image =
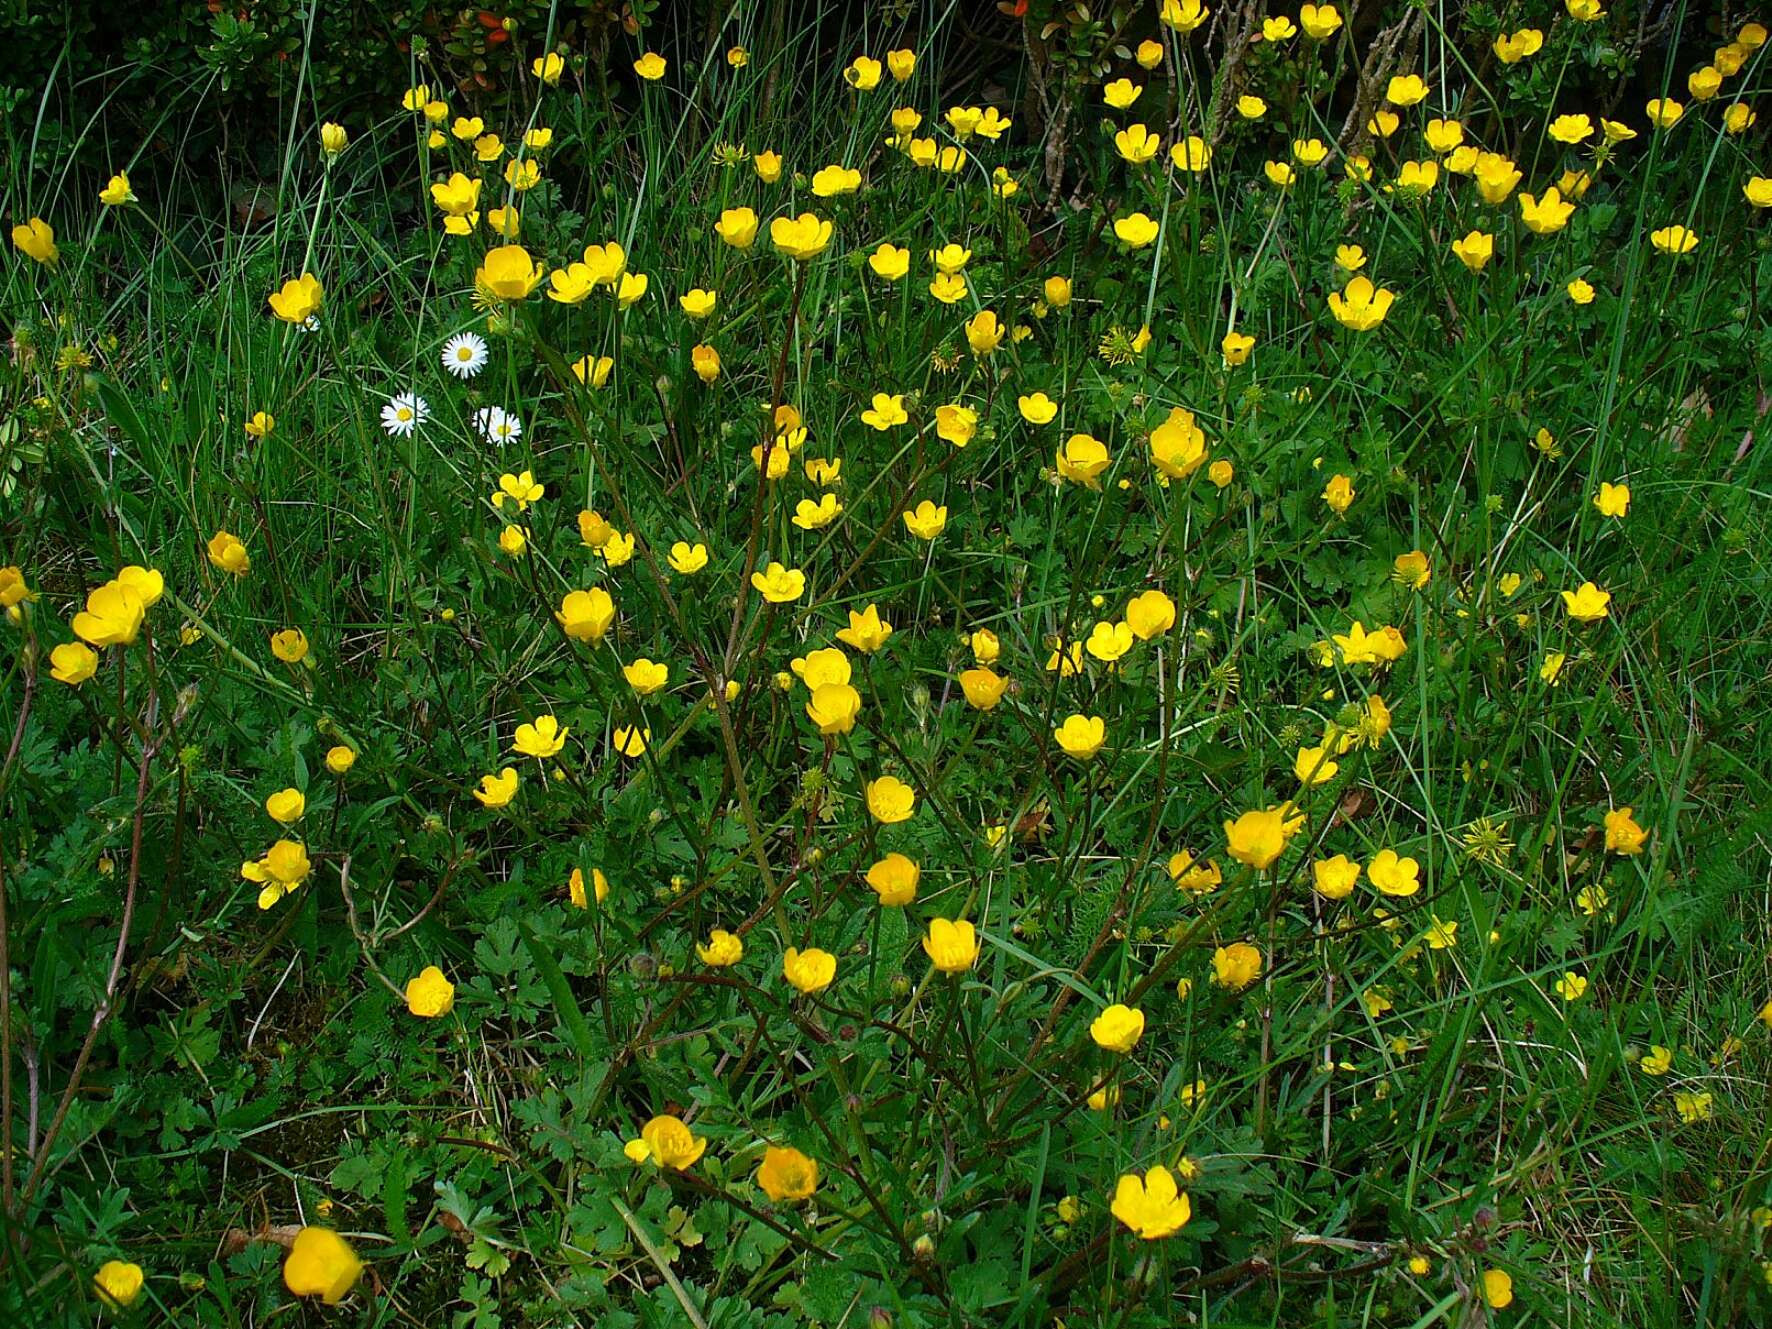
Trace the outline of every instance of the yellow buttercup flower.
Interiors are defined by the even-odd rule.
[[[138,586],[120,577],[89,592],[83,611],[73,616],[72,627],[76,635],[91,646],[129,645],[135,641],[148,606]]]
[[[569,901],[575,908],[588,909],[592,896],[599,905],[606,901],[610,892],[610,883],[601,868],[593,866],[588,890],[585,876],[582,868],[574,867],[569,875],[568,886]]]
[[[1145,1028],[1145,1016],[1141,1010],[1117,1003],[1106,1007],[1090,1024],[1090,1036],[1097,1045],[1107,1051],[1122,1055],[1130,1052],[1142,1036]]]
[[[848,683],[827,683],[814,688],[806,707],[807,716],[818,728],[821,735],[835,736],[851,733],[861,708],[861,695]]]
[[[1485,202],[1491,205],[1498,205],[1504,202],[1523,178],[1515,163],[1509,159],[1493,153],[1480,153],[1471,171],[1472,178]]]
[[[950,403],[938,407],[936,411],[937,435],[957,448],[963,448],[975,436],[979,417],[974,409],[959,403]]]
[[[879,903],[884,907],[902,907],[914,901],[920,878],[920,869],[917,863],[900,853],[892,852],[873,864],[866,873],[866,882],[877,894]]]
[[[1009,680],[986,667],[980,666],[962,671],[958,677],[964,695],[969,705],[983,711],[990,711],[1000,702],[1008,687]]]
[[[759,225],[757,214],[750,207],[737,207],[723,210],[713,226],[714,231],[727,245],[740,249],[749,249],[755,240]]]
[[[855,58],[842,72],[843,80],[859,91],[871,91],[880,84],[882,76],[882,66],[880,61],[864,55]]]
[[[1088,434],[1074,433],[1058,448],[1055,459],[1055,467],[1062,478],[1091,489],[1100,489],[1099,478],[1111,461],[1106,445]]]
[[[862,421],[878,431],[883,432],[907,422],[909,417],[904,407],[904,394],[873,393],[871,407],[860,412]]]
[[[77,686],[95,675],[99,661],[98,654],[82,642],[70,642],[57,645],[50,651],[51,675],[55,680],[70,686]]]
[[[883,242],[868,259],[869,267],[876,275],[887,281],[898,281],[908,274],[910,263],[910,250]]]
[[[1644,851],[1650,833],[1635,821],[1633,807],[1627,805],[1607,812],[1603,818],[1606,851],[1624,856],[1638,856]]]
[[[1383,894],[1396,898],[1407,898],[1417,893],[1421,886],[1418,861],[1412,857],[1400,857],[1394,850],[1387,848],[1379,851],[1367,865],[1367,875],[1373,886]]]
[[[1671,129],[1684,115],[1684,108],[1682,104],[1672,99],[1654,98],[1646,104],[1645,111],[1652,124],[1659,129]]]
[[[1244,942],[1237,942],[1215,949],[1212,961],[1214,983],[1231,991],[1239,991],[1249,986],[1260,976],[1264,963],[1261,951],[1254,945]]]
[[[948,507],[936,505],[929,500],[923,500],[915,508],[904,512],[902,518],[907,530],[916,537],[927,541],[935,539],[945,528],[948,516]]]
[[[1200,861],[1192,851],[1184,849],[1171,856],[1166,865],[1167,872],[1178,889],[1193,895],[1206,895],[1217,889],[1222,883],[1222,872],[1215,860]]]
[[[554,757],[561,751],[570,732],[569,728],[561,726],[552,714],[538,716],[534,721],[518,725],[515,731],[512,750],[522,755],[542,760]]]
[[[475,274],[475,287],[496,299],[515,302],[525,300],[542,281],[545,274],[542,266],[534,261],[522,245],[506,245],[489,250]]]
[[[1144,92],[1143,86],[1132,83],[1129,79],[1122,77],[1109,82],[1103,86],[1103,99],[1107,105],[1116,110],[1129,109]]]
[[[478,787],[472,790],[473,796],[487,808],[500,808],[509,804],[516,795],[520,780],[519,773],[513,768],[507,767],[497,773],[482,776]]]
[[[804,260],[816,257],[828,247],[833,233],[833,224],[809,212],[803,212],[797,218],[777,217],[771,223],[771,241],[777,249],[791,259]]]
[[[453,1009],[454,986],[436,965],[426,967],[406,985],[405,996],[409,1012],[422,1018],[435,1018],[449,1013]]]
[[[1387,84],[1385,99],[1394,106],[1409,107],[1417,104],[1425,99],[1429,91],[1429,87],[1419,75],[1412,74],[1392,77]]]
[[[1544,37],[1542,31],[1537,29],[1521,29],[1509,34],[1498,35],[1491,46],[1498,59],[1505,64],[1514,64],[1536,53],[1542,48]]]
[[[607,591],[598,586],[587,591],[579,590],[570,592],[564,597],[555,617],[569,637],[583,641],[601,641],[615,618],[615,606]]]
[[[1393,559],[1393,579],[1413,590],[1421,590],[1427,586],[1431,577],[1430,563],[1425,552],[1420,550],[1411,550]]]
[[[1493,1309],[1505,1309],[1513,1301],[1512,1279],[1505,1271],[1497,1269],[1486,1269],[1481,1276],[1482,1294],[1487,1305]],[[1598,5],[1592,0],[1568,0],[1572,14],[1578,5],[1598,10]]]
[[[1431,150],[1442,156],[1450,153],[1460,147],[1464,139],[1464,127],[1460,121],[1441,118],[1429,119],[1423,130],[1423,138]]]
[[[667,556],[667,561],[672,570],[683,576],[693,575],[705,568],[709,560],[709,553],[706,545],[699,542],[692,545],[682,540],[673,543]]]
[[[641,1138],[648,1147],[650,1160],[658,1166],[684,1172],[704,1154],[708,1140],[696,1136],[680,1118],[674,1115],[659,1115],[650,1119],[641,1130]]]
[[[1149,446],[1152,465],[1163,475],[1172,479],[1186,479],[1206,460],[1205,436],[1193,413],[1183,408],[1172,408],[1164,422],[1151,432]]]
[[[1135,640],[1135,636],[1129,623],[1100,621],[1095,624],[1090,635],[1084,642],[1085,649],[1095,659],[1111,664],[1119,660],[1131,650]]]
[[[1684,225],[1675,224],[1652,231],[1650,236],[1653,247],[1664,254],[1681,255],[1692,252],[1699,244],[1699,236]]]
[[[1151,133],[1143,123],[1135,123],[1114,134],[1115,149],[1123,159],[1132,165],[1143,165],[1153,159],[1161,149],[1161,140],[1159,136]]]
[[[53,228],[41,217],[32,217],[26,222],[15,225],[11,232],[12,243],[19,251],[40,264],[51,265],[58,261],[59,253]]]
[[[1212,149],[1200,136],[1191,135],[1171,146],[1170,159],[1176,169],[1196,174],[1206,171],[1210,166],[1213,154]]]
[[[1705,65],[1689,74],[1687,82],[1688,91],[1696,101],[1704,102],[1715,98],[1721,88],[1723,77],[1722,72],[1713,66]]]
[[[783,956],[783,974],[790,984],[803,995],[811,995],[824,990],[834,981],[837,964],[836,957],[828,952],[812,947],[804,951],[789,946]]]
[[[284,283],[280,290],[271,294],[267,301],[274,314],[281,320],[293,324],[303,324],[318,313],[323,304],[324,294],[321,284],[311,273],[304,272],[300,277]]]
[[[1494,235],[1473,229],[1464,238],[1451,242],[1452,253],[1472,272],[1480,272],[1494,256]]]
[[[1430,192],[1438,181],[1440,168],[1436,161],[1406,161],[1401,167],[1394,185],[1395,192],[1411,198],[1420,198]]]
[[[1593,500],[1593,506],[1604,516],[1621,519],[1627,516],[1631,499],[1631,492],[1628,485],[1601,482]]]
[[[110,1260],[101,1265],[93,1277],[94,1290],[103,1304],[118,1309],[128,1308],[138,1299],[144,1285],[144,1272],[139,1264],[117,1260]]]
[[[1314,40],[1322,40],[1332,35],[1342,26],[1343,21],[1335,5],[1304,3],[1301,8],[1299,16],[1299,25],[1308,37]]]
[[[1582,584],[1576,591],[1560,591],[1569,619],[1581,624],[1591,624],[1609,616],[1610,593],[1602,590],[1590,581]]]
[[[318,1297],[325,1305],[336,1305],[350,1292],[362,1274],[362,1262],[348,1242],[333,1230],[316,1227],[303,1227],[295,1236],[283,1265],[283,1279],[290,1292],[297,1297]]]
[[[1580,999],[1588,991],[1589,983],[1586,978],[1572,971],[1568,971],[1554,983],[1553,988],[1557,995],[1570,1004]]]
[[[1328,148],[1319,138],[1293,140],[1291,150],[1293,159],[1304,167],[1316,167],[1327,157]]]
[[[1148,641],[1169,631],[1175,624],[1178,611],[1173,600],[1161,589],[1149,589],[1131,598],[1125,610],[1125,624],[1138,639]]]
[[[206,548],[210,562],[217,568],[236,577],[243,577],[250,571],[251,560],[243,542],[239,538],[224,530],[219,530],[208,540]]]
[[[434,204],[448,217],[464,217],[477,210],[481,187],[481,180],[471,179],[460,172],[455,172],[445,181],[433,183],[430,191]]]
[[[979,312],[964,325],[964,332],[969,346],[976,357],[982,357],[996,350],[1005,335],[1005,328],[994,312],[987,309]]]
[[[859,170],[838,165],[829,165],[814,173],[811,183],[812,192],[815,197],[826,198],[857,192],[861,185],[861,176]]]
[[[1345,854],[1337,854],[1331,858],[1312,862],[1313,887],[1318,894],[1329,900],[1339,900],[1347,898],[1352,892],[1362,871],[1362,864],[1348,858]]]
[[[886,775],[869,782],[865,787],[865,798],[870,813],[876,821],[885,824],[896,824],[910,819],[914,812],[916,795],[914,789],[894,776]]]
[[[267,814],[276,822],[286,825],[298,821],[304,814],[306,805],[304,795],[296,788],[287,788],[268,796],[265,805]]]
[[[1092,759],[1104,745],[1106,740],[1105,722],[1101,717],[1073,714],[1054,730],[1054,738],[1066,755],[1077,761],[1086,762]]]
[[[1373,330],[1383,323],[1395,299],[1394,291],[1377,287],[1362,273],[1353,277],[1341,293],[1331,292],[1328,298],[1329,308],[1337,321],[1355,331],[1363,332]]]
[[[928,288],[931,295],[943,304],[954,304],[965,298],[970,291],[964,275],[956,273],[938,273],[931,281]]]
[[[938,971],[948,974],[962,973],[970,969],[977,959],[979,948],[975,928],[969,921],[937,918],[930,921],[929,930],[922,943],[925,953]]]
[[[729,967],[738,963],[743,957],[743,941],[731,932],[721,929],[712,929],[707,945],[697,944],[697,953],[702,962],[712,967]]]
[[[1148,1170],[1141,1179],[1136,1173],[1120,1176],[1110,1208],[1112,1215],[1143,1240],[1156,1240],[1178,1233],[1191,1219],[1191,1205],[1188,1196],[1180,1191],[1174,1177],[1167,1168],[1159,1165]]]
[[[774,1204],[793,1203],[809,1199],[816,1190],[820,1177],[817,1162],[795,1148],[771,1145],[767,1147],[756,1174],[757,1184]]]
[[[138,201],[126,172],[119,172],[112,175],[99,196],[101,203],[109,207],[118,207]]]
[[[751,573],[751,584],[767,602],[774,604],[789,603],[801,597],[805,587],[805,575],[800,569],[789,569],[779,562],[772,561],[762,570]]]
[[[1303,815],[1282,807],[1271,807],[1264,810],[1253,810],[1242,813],[1236,820],[1224,822],[1228,851],[1233,858],[1259,870],[1269,867],[1277,860],[1291,837],[1305,824]]]
[[[1327,747],[1321,746],[1299,748],[1294,760],[1294,774],[1301,784],[1311,786],[1326,783],[1334,778],[1340,768],[1339,763],[1329,758]]]
[[[1157,238],[1160,230],[1160,224],[1141,210],[1117,220],[1113,224],[1114,235],[1131,248],[1138,249],[1147,246]]]
[[[616,297],[619,308],[627,310],[645,296],[649,288],[649,276],[644,273],[626,272],[620,277],[616,287]]]
[[[1189,33],[1205,23],[1210,14],[1208,7],[1200,0],[1162,0],[1159,9],[1159,21],[1179,33]]]

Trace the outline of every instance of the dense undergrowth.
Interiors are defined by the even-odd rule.
[[[1767,230],[1764,27],[1591,3],[1215,13],[1171,0],[1159,7],[772,23],[740,5],[711,25],[643,27],[604,61],[513,23],[532,70],[491,116],[417,43],[408,93],[349,123],[298,95],[268,183],[211,173],[144,141],[93,182],[12,123],[0,413],[5,766],[0,771],[7,1310],[27,1323],[598,1325],[1730,1324],[1767,1314],[1768,829]],[[1016,52],[978,78],[971,20]]]

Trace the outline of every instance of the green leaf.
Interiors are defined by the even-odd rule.
[[[551,953],[538,942],[526,921],[518,920],[517,927],[522,940],[543,980],[569,1043],[586,1062],[595,1060],[597,1054],[590,1028],[564,975]]]

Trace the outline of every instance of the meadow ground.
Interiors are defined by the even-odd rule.
[[[630,14],[592,43],[561,9],[459,19],[478,45],[410,40],[385,94],[334,107],[307,23],[270,136],[229,156],[180,150],[201,116],[225,114],[239,21],[217,12],[210,79],[139,115],[134,69],[85,120],[64,115],[72,80],[8,103],[0,309],[0,606],[0,1123],[7,1323],[744,1326],[1726,1326],[1772,1317],[1769,627],[1766,286],[1772,282],[1765,28],[1753,16],[1566,3],[1224,10],[1164,3],[801,13],[786,3]]]

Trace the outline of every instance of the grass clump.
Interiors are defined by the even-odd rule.
[[[4,274],[5,762],[0,771],[7,1310],[32,1322],[662,1325],[1727,1324],[1766,1315],[1768,672],[1764,446],[1764,28],[1671,16],[1650,32],[1585,0],[1499,28],[1488,11],[1242,15],[1169,0],[1156,11],[992,19],[1002,58],[984,70],[956,13],[795,24],[786,6],[639,35],[605,61],[530,31],[530,75],[481,106],[421,41],[406,94],[354,116],[297,99],[262,180],[223,180],[145,142],[98,181],[15,151]]]

